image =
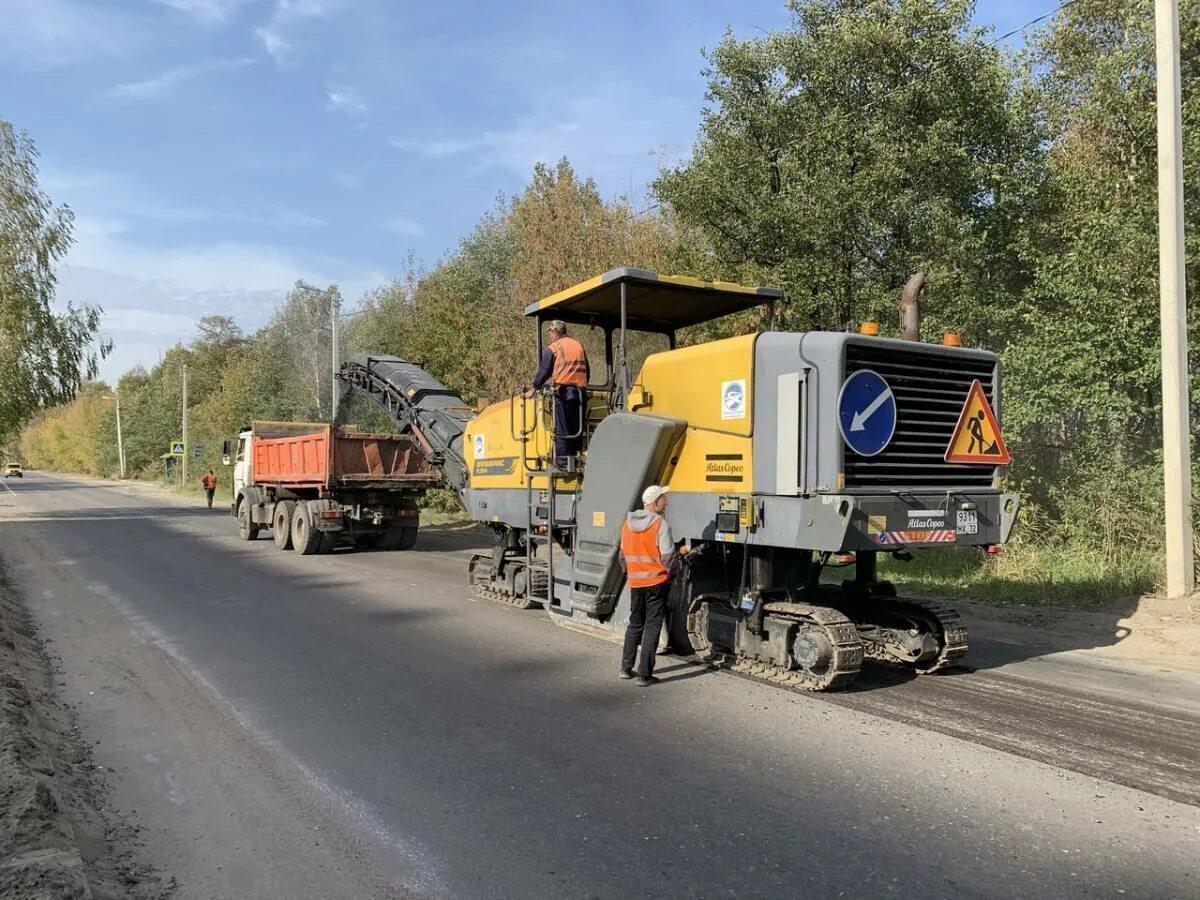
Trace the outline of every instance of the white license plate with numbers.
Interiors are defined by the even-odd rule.
[[[964,535],[974,535],[978,533],[978,515],[976,510],[961,510],[957,512],[957,533]]]

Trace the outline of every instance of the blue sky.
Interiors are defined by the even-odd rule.
[[[641,195],[663,160],[686,157],[698,124],[704,89],[700,48],[716,44],[726,27],[743,36],[788,24],[783,0],[648,0],[417,3],[406,0],[0,0],[0,115],[29,132],[42,152],[42,186],[76,212],[76,244],[60,274],[60,298],[100,304],[105,310],[104,331],[117,345],[101,372],[110,379],[137,363],[153,365],[164,348],[193,337],[195,320],[207,313],[233,314],[248,332],[259,325],[295,279],[338,283],[351,306],[366,289],[402,274],[408,254],[431,265],[475,224],[499,194],[521,191],[536,161],[567,157],[607,195]],[[980,0],[975,19],[1003,33],[1056,6],[1054,0]]]

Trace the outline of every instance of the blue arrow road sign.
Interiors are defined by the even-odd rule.
[[[884,450],[893,438],[897,422],[897,410],[895,398],[889,385],[880,375],[868,368],[852,373],[843,384],[838,398],[838,411],[839,427],[845,443],[858,455],[869,457],[877,455]]]

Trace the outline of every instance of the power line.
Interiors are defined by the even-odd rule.
[[[1033,27],[1056,16],[1065,9],[1074,4],[1078,0],[1064,0],[1057,7],[1026,22],[1022,25],[996,37],[981,46],[985,49],[991,49],[998,44],[1024,32]],[[866,102],[858,109],[859,113],[867,111],[903,90],[912,88],[911,82],[895,88]],[[814,129],[761,154],[767,156],[780,153],[814,136],[819,129]],[[629,215],[629,221],[634,221],[661,208],[662,202],[656,201],[639,211]],[[937,73],[949,63],[937,63],[926,71],[922,77],[928,78]],[[747,160],[744,164],[733,166],[731,170],[735,172],[749,167],[759,160]],[[966,61],[965,53],[952,61]],[[823,127],[829,127],[827,122]]]

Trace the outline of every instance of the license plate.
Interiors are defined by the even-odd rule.
[[[974,535],[978,533],[978,515],[976,510],[961,510],[957,512],[957,533],[964,535]]]

